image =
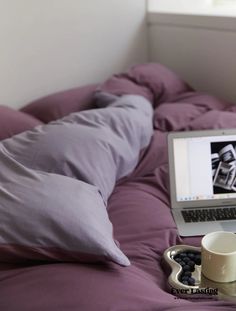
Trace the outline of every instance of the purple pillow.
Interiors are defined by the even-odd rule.
[[[169,99],[178,94],[192,90],[193,89],[176,74],[172,71],[166,67],[160,64],[156,63],[148,63],[146,64],[136,65],[130,69],[126,72],[118,75],[115,75],[109,79],[103,84],[100,87],[101,90],[107,92],[117,95],[132,94],[144,96],[156,106],[161,103]]]
[[[188,103],[175,103],[177,104],[169,103],[164,103],[158,107],[155,111],[154,116],[154,125],[155,129],[162,131],[175,131],[180,130],[185,127],[189,125],[193,121],[207,111],[204,107],[198,106]]]
[[[87,109],[90,109],[94,107],[92,99],[94,93],[97,88],[97,85],[89,85],[87,86],[79,87],[72,89],[60,92],[55,93],[50,95],[36,100],[30,103],[21,109],[22,112],[25,112],[37,118],[45,123],[61,118],[73,112],[76,112]]]
[[[0,106],[0,140],[2,140],[10,137],[14,135],[25,131],[33,128],[38,125],[42,124],[43,123],[32,116],[31,116],[23,112],[18,111],[6,106]]]
[[[174,96],[172,102],[166,102],[161,105],[155,109],[154,120],[154,128],[163,131],[174,131],[186,129],[194,129],[193,123],[196,124],[196,129],[200,129],[201,126],[204,126],[204,128],[209,128],[209,121],[205,124],[200,125],[199,121],[197,120],[209,111],[213,109],[220,110],[230,107],[228,103],[208,94],[196,92],[187,92]]]
[[[203,130],[212,129],[231,128],[236,128],[236,114],[229,111],[223,111],[211,110],[201,116],[195,120],[184,129],[189,130]]]
[[[132,67],[126,74],[127,78],[128,78],[136,83],[141,86],[146,86],[152,92],[154,96],[155,104],[163,102],[174,95],[178,94],[192,90],[192,88],[183,80],[178,75],[168,68],[158,63],[149,63],[147,64],[143,64]]]

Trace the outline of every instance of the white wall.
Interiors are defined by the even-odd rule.
[[[231,17],[222,15],[214,16],[214,12],[206,14],[182,14],[178,12],[166,12],[151,12],[148,17],[149,23],[148,31],[149,43],[149,60],[161,62],[172,69],[199,91],[205,91],[222,98],[236,103],[236,58],[236,11],[231,10]]]
[[[147,58],[147,41],[145,19],[146,12],[145,0],[19,0],[0,0],[0,84],[1,88],[0,97],[0,104],[19,107],[34,99],[56,91],[94,82],[102,81],[114,72],[118,72],[136,63],[145,62]]]

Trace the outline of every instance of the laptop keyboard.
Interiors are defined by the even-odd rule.
[[[223,208],[216,208],[218,209],[212,208],[207,209],[191,210],[185,210],[181,211],[183,217],[185,222],[187,223],[192,222],[196,222],[215,221],[232,220],[236,219],[236,207],[225,207]]]

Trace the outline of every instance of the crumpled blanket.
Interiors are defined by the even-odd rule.
[[[144,97],[137,95],[125,95],[120,97],[114,96],[101,92],[96,94],[97,106],[106,105],[106,108],[101,108],[74,113],[46,125],[38,126],[33,130],[17,135],[10,139],[4,140],[2,144],[9,154],[17,161],[28,168],[45,172],[57,174],[72,177],[98,187],[106,203],[117,181],[123,177],[131,173],[138,163],[140,150],[149,145],[153,131],[152,116],[153,118],[153,110],[151,105]],[[110,96],[111,100],[108,102],[103,98]]]
[[[11,261],[11,257],[16,260],[32,259],[37,260],[68,260],[88,262],[102,260],[111,260],[121,265],[126,266],[130,264],[128,258],[117,248],[118,242],[113,240],[113,230],[106,211],[107,201],[114,188],[116,181],[131,173],[137,164],[140,151],[149,145],[153,131],[152,122],[153,110],[151,105],[144,97],[128,95],[119,98],[113,97],[113,101],[103,108],[71,114],[61,119],[25,132],[3,141],[0,145],[0,162],[2,166],[0,173],[0,194],[1,198],[0,207],[0,261]],[[101,103],[103,94],[96,94]]]

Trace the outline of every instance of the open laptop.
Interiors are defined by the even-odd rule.
[[[173,132],[168,135],[169,171],[170,176],[171,206],[173,214],[180,236],[189,236],[202,235],[214,231],[225,231],[236,232],[236,129],[229,129],[225,130],[213,130],[181,132]]]

